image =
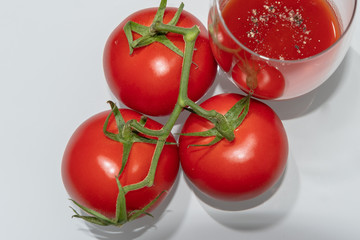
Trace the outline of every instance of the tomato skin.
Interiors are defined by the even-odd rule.
[[[109,111],[105,111],[91,117],[80,125],[76,130],[70,139],[67,145],[63,156],[62,167],[62,178],[66,189],[71,198],[82,205],[97,211],[110,218],[115,217],[116,201],[118,193],[118,189],[115,178],[121,167],[122,153],[123,149],[121,143],[111,140],[104,135],[102,128]],[[126,195],[127,211],[143,208],[163,191],[170,189],[175,181],[179,168],[178,149],[177,145],[165,145],[164,149],[159,160],[153,186],[129,192]],[[126,166],[119,180],[123,186],[138,182],[145,178],[149,169],[155,147],[155,144],[139,143],[134,143]],[[139,113],[128,109],[120,109],[125,120],[134,119],[139,120],[141,116]],[[160,129],[162,125],[148,118],[145,126],[154,129]],[[108,129],[111,132],[117,132],[115,120],[112,115],[109,122]],[[165,195],[164,193],[158,201],[151,209],[155,208],[161,201]],[[169,136],[168,141],[175,142],[174,136]]]
[[[286,133],[281,121],[270,107],[252,98],[250,105],[249,112],[243,122],[235,131],[235,137],[234,141],[230,142],[224,139],[212,146],[188,146],[192,144],[205,144],[211,142],[211,138],[188,136],[181,135],[179,141],[180,159],[182,168],[189,180],[200,190],[213,198],[232,201],[244,200],[253,198],[264,192],[276,183],[283,173],[285,168],[288,154],[288,143]],[[224,114],[239,100],[244,96],[236,94],[221,94],[213,97],[201,104],[203,108],[208,110],[213,109]],[[192,113],[183,126],[182,133],[205,131],[213,127],[213,124],[207,120]]]
[[[135,110],[151,116],[156,116],[167,115],[171,113],[176,103],[179,90],[183,58],[172,51],[160,43],[156,42],[144,47],[135,49],[131,56],[129,52],[129,45],[123,30],[124,25],[130,20],[146,26],[150,26],[158,8],[150,8],[138,11],[129,16],[116,27],[107,40],[104,51],[103,59],[103,63],[105,75],[108,85],[115,97],[129,107]],[[196,41],[193,62],[190,72],[188,97],[194,101],[196,101],[205,94],[212,84],[216,76],[217,66],[210,48],[207,31],[203,24],[193,15],[183,10],[177,26],[190,28],[195,25],[199,26],[201,31]],[[184,41],[182,35],[170,33],[166,36],[182,51],[184,51]],[[169,22],[175,13],[177,8],[167,8],[164,15],[164,23]],[[140,35],[134,33],[133,36],[136,40]]]
[[[236,43],[232,39],[227,32],[227,31],[222,23],[214,20],[215,16],[212,16],[215,14],[212,6],[209,12],[208,21],[208,25],[211,30],[209,33],[209,40],[212,52],[217,63],[221,67],[224,72],[230,72],[232,67],[233,59],[236,55],[237,50],[241,51]]]
[[[232,71],[232,78],[237,86],[242,90],[247,93],[251,90],[247,85],[246,79],[250,74],[246,70],[246,68],[251,69],[255,76],[257,83],[257,87],[254,89],[253,96],[262,99],[275,99],[280,97],[283,95],[285,88],[285,80],[283,75],[279,70],[263,61],[257,60],[252,60],[244,58],[246,61],[245,65],[240,61],[234,67]]]

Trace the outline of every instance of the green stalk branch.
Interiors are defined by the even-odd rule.
[[[158,139],[148,174],[142,181],[128,186],[124,186],[125,193],[145,187],[152,187],[158,162],[166,140],[170,134],[172,129],[184,108],[189,106],[196,113],[203,117],[208,119],[215,124],[215,126],[221,135],[231,142],[234,138],[233,130],[224,116],[214,110],[208,111],[202,108],[188,98],[188,84],[195,45],[196,40],[200,32],[199,28],[195,26],[191,28],[185,28],[164,24],[158,21],[153,23],[150,28],[152,32],[170,32],[183,35],[185,43],[185,48],[184,52],[182,69],[178,99],[173,111],[163,128],[159,130],[152,130],[145,127],[135,121],[131,121],[131,125],[135,130],[148,135],[158,137]]]
[[[224,138],[231,142],[234,138],[234,127],[244,119],[248,110],[249,100],[243,102],[239,102],[227,115],[223,115],[213,110],[208,111],[202,108],[194,102],[188,96],[188,87],[190,72],[195,45],[196,40],[200,33],[199,27],[185,28],[176,26],[183,8],[182,4],[171,21],[167,24],[162,23],[167,0],[161,0],[160,6],[151,26],[147,27],[134,22],[128,22],[124,27],[124,31],[129,43],[130,55],[135,48],[144,47],[155,42],[162,43],[175,53],[183,57],[182,69],[180,81],[179,95],[173,111],[164,125],[160,130],[155,130],[145,127],[146,118],[142,118],[139,122],[133,119],[127,122],[124,121],[119,110],[114,103],[110,102],[112,111],[107,118],[104,124],[103,131],[107,137],[123,144],[124,148],[122,159],[122,166],[118,176],[115,176],[119,190],[116,206],[116,215],[114,219],[110,219],[95,211],[87,208],[75,202],[73,202],[91,216],[80,216],[74,209],[75,215],[73,216],[100,225],[113,225],[120,226],[127,222],[135,219],[143,214],[149,214],[145,211],[155,203],[162,193],[158,195],[155,199],[142,209],[134,211],[128,214],[126,211],[126,204],[125,193],[146,187],[150,187],[154,184],[154,180],[157,167],[162,151],[173,128],[183,109],[187,109],[205,118],[214,123],[214,128],[208,132],[200,133],[193,133],[199,136],[215,136],[215,139],[210,144],[214,144]],[[119,178],[123,171],[129,157],[132,146],[135,142],[140,142],[152,144],[156,144],[147,176],[141,181],[137,183],[125,186],[121,186]],[[184,39],[185,45],[184,53],[173,44],[165,35],[169,32],[182,35]],[[119,133],[108,132],[107,128],[111,113],[115,118]],[[132,34],[134,32],[141,34],[140,38],[134,41]],[[138,134],[139,132],[148,136],[156,137],[157,139],[148,138]]]
[[[188,99],[187,94],[187,89],[190,70],[196,39],[200,32],[197,26],[189,29],[170,26],[167,28],[165,27],[169,25],[159,25],[155,24],[154,27],[155,30],[168,31],[169,33],[171,29],[180,29],[184,37],[185,45],[185,49],[183,61],[183,65],[180,82],[180,86],[178,102],[176,104],[173,111],[168,120],[161,130],[152,130],[142,126],[136,121],[131,121],[131,126],[138,131],[145,134],[152,135],[158,137],[158,139],[154,153],[149,171],[146,177],[140,182],[134,184],[128,185],[123,187],[125,192],[126,193],[133,190],[140,189],[144,187],[151,187],[153,184],[158,162],[162,151],[167,139],[170,134],[172,129],[180,115],[185,105],[182,105],[183,99],[184,98]],[[161,29],[157,29],[157,26],[161,26]]]
[[[134,184],[128,185],[123,187],[124,189],[125,194],[130,191],[132,191],[146,187],[151,187],[153,184],[156,170],[159,159],[162,151],[165,144],[165,140],[161,140],[159,139],[155,149],[153,157],[149,171],[146,177],[140,182]]]

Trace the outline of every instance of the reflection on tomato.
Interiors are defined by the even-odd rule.
[[[252,60],[248,58],[242,58],[234,67],[232,71],[232,78],[238,87],[242,90],[247,93],[253,88],[253,96],[258,98],[265,99],[275,99],[281,97],[284,91],[285,87],[285,80],[282,74],[279,70],[274,67],[269,65],[264,61],[256,60]],[[255,87],[250,87],[252,85]]]
[[[209,30],[209,36],[211,49],[216,60],[218,64],[224,72],[228,72],[231,70],[233,58],[234,54],[239,50],[240,50],[236,43],[232,39],[228,34],[223,24],[217,20],[214,20],[213,11],[212,7],[209,12],[208,22]]]

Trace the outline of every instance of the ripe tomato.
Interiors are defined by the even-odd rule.
[[[62,166],[62,178],[67,191],[72,199],[84,206],[92,209],[101,213],[109,218],[113,218],[115,213],[117,196],[119,192],[115,177],[119,172],[121,168],[123,146],[119,142],[111,140],[104,135],[102,128],[109,111],[105,111],[91,117],[78,127],[70,139],[64,152]],[[127,211],[142,209],[162,192],[171,188],[176,178],[179,168],[178,149],[177,145],[165,145],[159,160],[153,186],[131,191],[125,195],[126,199]],[[139,182],[145,178],[149,169],[155,147],[155,144],[143,143],[134,143],[127,163],[119,179],[123,187],[127,185]],[[124,120],[134,119],[139,120],[141,115],[131,110],[121,109]],[[145,126],[152,129],[160,129],[163,125],[148,118]],[[111,132],[117,132],[117,126],[113,116],[109,120],[108,130]],[[152,209],[162,200],[165,194],[162,194]],[[175,142],[173,136],[169,136],[168,141]]]
[[[224,139],[214,145],[208,146],[190,146],[193,145],[202,145],[208,143],[214,138],[210,137],[188,136],[181,135],[179,141],[180,159],[182,168],[189,179],[197,188],[206,194],[217,199],[230,200],[243,200],[253,198],[264,192],[272,186],[281,176],[284,170],[286,164],[288,153],[288,143],[286,133],[281,121],[272,109],[263,103],[251,98],[249,111],[242,123],[235,131],[235,139],[231,142]],[[210,98],[200,105],[205,109],[209,110],[213,109],[224,114],[237,102],[244,96],[236,94],[221,94]],[[182,133],[198,132],[205,131],[214,127],[211,122],[195,114],[191,114],[183,126]]]
[[[230,72],[232,66],[233,58],[236,54],[238,50],[240,51],[239,47],[232,39],[227,32],[223,24],[219,20],[214,20],[215,16],[214,8],[210,8],[208,19],[209,33],[210,45],[215,59],[224,72]]]
[[[280,71],[274,67],[269,65],[265,61],[255,60],[248,59],[244,58],[235,65],[232,71],[232,78],[238,87],[243,91],[249,93],[250,89],[247,84],[247,79],[250,78],[257,82],[257,86],[254,90],[253,96],[258,98],[265,99],[273,99],[281,97],[284,91],[285,87],[285,81],[284,77]]]
[[[144,9],[134,13],[125,19],[111,34],[108,39],[104,50],[103,63],[106,80],[114,96],[130,108],[152,116],[167,115],[171,113],[177,101],[179,89],[183,58],[165,46],[157,42],[151,44],[145,47],[134,49],[133,54],[129,55],[129,46],[128,41],[123,30],[124,26],[129,20],[146,26],[150,26],[158,8],[151,8],[149,9]],[[188,97],[196,102],[209,88],[212,84],[215,78],[217,70],[217,65],[213,57],[209,44],[207,31],[203,24],[194,16],[187,12],[183,11],[176,26],[191,28],[195,25],[199,26],[201,32],[196,41],[193,62],[190,72]],[[182,52],[184,49],[184,41],[182,36],[178,34],[168,33],[167,36]],[[167,8],[164,15],[164,23],[169,22],[175,14],[177,8]],[[140,37],[137,33],[133,33],[134,40]]]

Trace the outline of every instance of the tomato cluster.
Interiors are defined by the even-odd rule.
[[[281,176],[285,168],[288,151],[288,144],[285,131],[280,119],[267,105],[250,97],[237,94],[221,94],[210,98],[200,105],[195,103],[212,86],[217,70],[217,64],[212,52],[207,31],[198,19],[190,13],[174,8],[164,8],[166,1],[162,0],[159,9],[155,8],[141,10],[129,16],[112,32],[105,46],[103,62],[107,82],[115,97],[131,109],[118,109],[114,103],[110,103],[111,110],[94,115],[81,124],[69,140],[63,156],[62,171],[63,182],[74,203],[90,215],[82,216],[75,211],[75,216],[100,225],[120,225],[148,213],[159,204],[174,183],[179,170],[180,162],[184,172],[192,183],[205,193],[215,198],[235,201],[253,198],[270,188]],[[179,114],[185,109],[192,112],[184,124],[178,143],[170,132]],[[164,126],[146,116],[170,115],[169,120]],[[273,70],[263,67],[262,75]]]

